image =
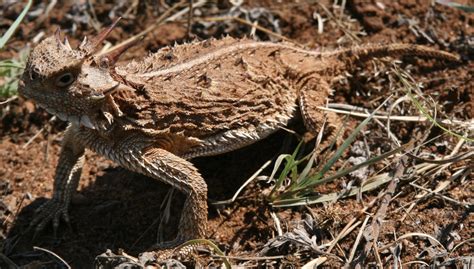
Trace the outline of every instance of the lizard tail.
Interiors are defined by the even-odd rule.
[[[333,55],[326,55],[328,56],[332,56],[344,61],[365,61],[373,58],[389,56],[391,57],[414,56],[430,59],[436,59],[456,62],[460,61],[460,57],[454,54],[422,45],[397,43],[388,45],[371,44],[349,49],[344,49],[328,53]]]

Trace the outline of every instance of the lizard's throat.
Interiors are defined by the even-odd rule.
[[[40,107],[44,108],[47,112],[55,116],[61,120],[70,122],[73,124],[77,125],[81,125],[87,128],[92,129],[96,129],[96,127],[91,120],[91,118],[87,115],[72,115],[62,112],[58,111],[55,109],[44,105],[40,103],[38,103]]]

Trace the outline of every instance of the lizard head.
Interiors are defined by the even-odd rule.
[[[19,85],[19,93],[25,97],[34,99],[36,103],[62,120],[94,129],[101,127],[100,121],[104,119],[110,123],[112,117],[104,109],[108,94],[122,84],[113,78],[113,68],[109,65],[104,66],[103,60],[108,58],[94,56],[102,43],[118,21],[117,19],[111,26],[105,29],[89,41],[86,37],[76,50],[70,47],[68,40],[61,41],[59,29],[55,35],[43,40],[33,49],[29,57]]]

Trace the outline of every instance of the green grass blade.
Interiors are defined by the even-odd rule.
[[[24,69],[24,67],[20,65],[12,63],[6,63],[0,62],[0,68],[9,68]]]
[[[18,27],[20,23],[23,19],[27,13],[30,8],[32,4],[32,0],[28,0],[28,2],[20,14],[14,22],[0,39],[0,49],[2,49]]]
[[[325,183],[329,182],[335,179],[339,178],[359,169],[369,165],[371,165],[388,157],[395,154],[400,152],[407,148],[412,146],[414,144],[412,143],[408,143],[406,144],[401,146],[395,149],[372,158],[362,163],[353,166],[343,170],[335,174],[312,183],[311,185],[308,185],[308,187],[312,187]]]
[[[308,205],[320,203],[333,201],[339,197],[341,193],[335,192],[328,194],[297,198],[293,198],[275,201],[272,205],[274,207],[291,207],[304,205]],[[385,173],[368,180],[369,182],[360,187],[353,188],[348,192],[339,198],[343,198],[357,195],[358,193],[370,191],[375,189],[379,187],[384,184],[388,183],[392,178]]]
[[[417,87],[407,80],[406,76],[410,78],[409,74],[408,74],[397,68],[395,68],[395,73],[402,83],[407,91],[408,96],[422,115],[426,117],[430,122],[445,132],[458,138],[470,142],[474,142],[474,138],[471,138],[454,132],[441,125],[438,120],[432,117],[431,115],[425,108],[418,100],[413,93],[413,87]]]
[[[317,178],[322,178],[322,176],[330,170],[330,169],[342,155],[345,150],[350,146],[360,132],[370,121],[380,108],[382,108],[388,100],[387,98],[382,104],[378,107],[362,122],[358,125],[350,135],[343,143],[331,158],[323,167],[321,171],[317,173],[314,177]],[[305,185],[312,184],[312,180],[308,180],[306,184],[301,186],[301,188],[305,188]]]
[[[447,0],[436,0],[436,3],[451,7],[453,7],[462,10],[466,12],[474,13],[474,7],[472,6],[460,4],[453,1]]]
[[[304,180],[307,178],[310,171],[312,167],[316,157],[316,155],[315,153],[311,154],[311,155],[310,159],[305,167],[301,173],[298,177],[296,181],[296,183],[304,183]]]
[[[328,161],[319,172],[312,176],[308,178],[301,180],[296,184],[294,184],[287,190],[274,199],[271,200],[275,201],[277,200],[281,201],[284,200],[289,201],[286,199],[292,199],[292,201],[300,199],[306,199],[305,195],[306,196],[313,192],[313,187],[317,185],[331,181],[354,170],[346,169],[337,173],[333,176],[323,179],[323,177],[330,169],[342,155],[342,154],[351,144],[355,140],[357,136],[360,132],[368,123],[378,111],[390,99],[388,98],[378,107],[362,122],[356,127],[349,137],[345,140],[341,146],[332,157]],[[362,167],[359,164],[358,168]],[[388,152],[392,154],[394,153]],[[366,164],[369,165],[370,163]]]
[[[279,207],[286,207],[306,205],[325,202],[335,200],[340,194],[335,192],[330,194],[307,196],[301,193],[296,197],[288,196],[291,198],[282,197],[276,200],[272,204],[272,206]],[[370,159],[367,161],[343,170],[332,176],[314,182],[305,189],[304,191],[317,185],[329,182],[335,179],[346,175],[363,167],[373,164],[390,156],[412,147],[414,142],[410,142],[395,149]],[[390,177],[385,177],[384,175],[376,176],[369,180],[361,187],[352,188],[348,193],[341,197],[345,197],[355,195],[358,193],[372,190],[383,184],[387,183]]]
[[[297,165],[299,162],[295,160],[299,150],[303,143],[301,142],[300,142],[294,152],[290,155],[286,154],[282,155],[279,156],[275,164],[274,169],[271,174],[270,179],[272,179],[278,169],[283,161],[284,159],[286,162],[285,167],[284,167],[282,172],[281,172],[279,177],[269,195],[270,200],[273,200],[274,198],[275,193],[283,183],[284,180],[292,170],[294,170]]]

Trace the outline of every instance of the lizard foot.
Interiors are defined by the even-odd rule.
[[[35,236],[46,227],[49,222],[52,221],[54,232],[54,236],[56,236],[56,233],[59,226],[60,219],[63,218],[65,222],[69,224],[68,203],[62,201],[56,198],[54,198],[41,205],[35,212],[35,216],[31,223],[30,222],[30,227],[34,227],[35,231]]]
[[[154,245],[149,249],[154,255],[155,260],[163,260],[170,259],[174,257],[183,257],[187,256],[194,250],[194,246],[183,246],[184,243],[188,241],[182,236],[178,236],[174,240],[158,243]]]
[[[186,259],[195,249],[196,245],[183,245],[181,240],[174,240],[154,245],[149,252],[145,252],[140,254],[139,258],[142,264],[157,263],[155,262],[161,263],[175,259],[180,260]]]

